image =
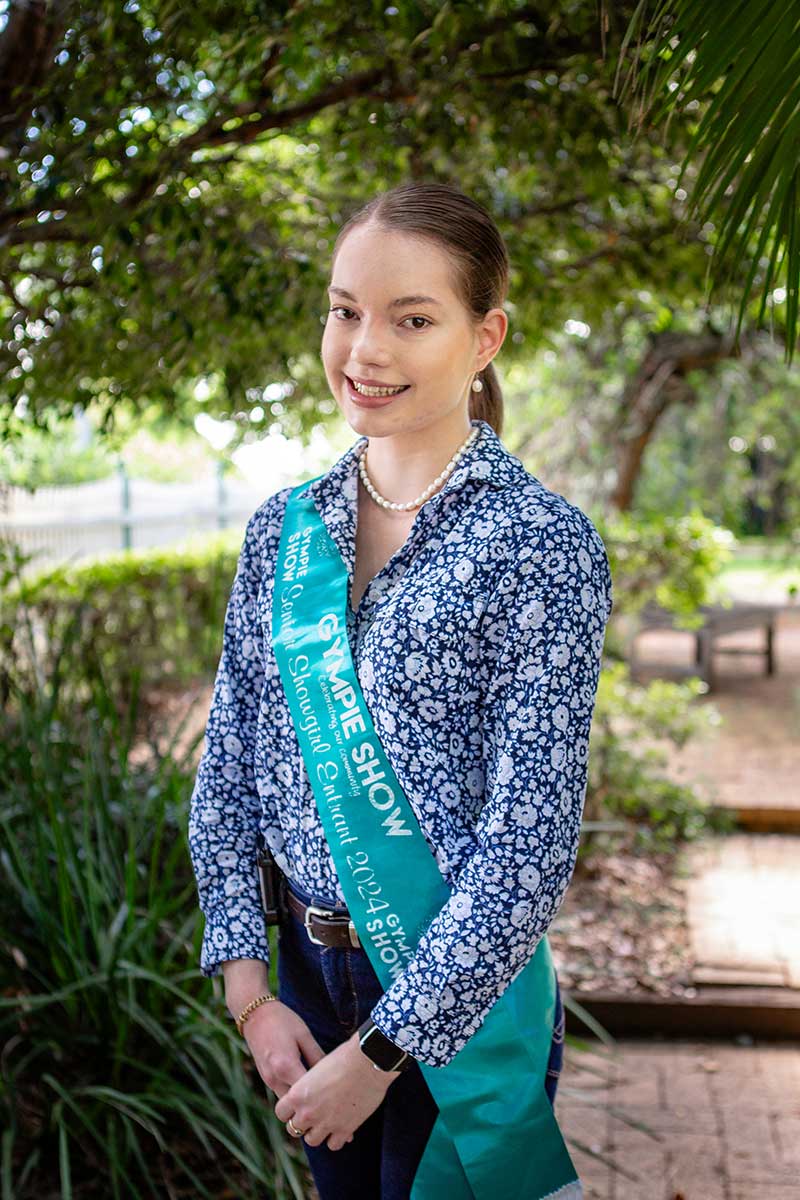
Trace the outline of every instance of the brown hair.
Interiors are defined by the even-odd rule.
[[[334,258],[346,234],[357,226],[372,222],[383,228],[429,239],[439,244],[453,260],[455,289],[475,321],[480,320],[491,308],[502,307],[508,291],[509,259],[502,236],[489,213],[479,203],[452,186],[440,183],[413,182],[399,185],[374,197],[350,216],[338,232],[333,249]],[[503,423],[503,395],[494,365],[491,361],[478,375],[484,384],[481,392],[470,391],[469,417],[487,421],[500,437]]]

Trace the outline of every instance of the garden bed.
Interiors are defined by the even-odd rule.
[[[594,993],[624,995],[643,992],[667,998],[692,998],[696,993],[691,977],[692,964],[680,854],[637,853],[629,846],[619,846],[609,853],[596,852],[579,863],[562,907],[548,935],[562,987],[579,1000]]]

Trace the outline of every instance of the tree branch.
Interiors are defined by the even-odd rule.
[[[9,6],[7,23],[0,37],[0,132],[26,124],[38,89],[53,67],[56,45],[62,37],[67,0],[12,0]]]

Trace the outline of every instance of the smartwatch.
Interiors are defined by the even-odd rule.
[[[373,1067],[386,1072],[391,1071],[401,1071],[407,1069],[415,1060],[386,1037],[376,1025],[370,1015],[358,1029],[359,1042],[362,1050],[372,1061]]]

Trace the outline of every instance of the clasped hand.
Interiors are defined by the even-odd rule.
[[[296,1128],[304,1131],[303,1136],[307,1145],[318,1146],[327,1139],[330,1150],[338,1150],[351,1140],[354,1132],[380,1105],[391,1083],[400,1073],[377,1070],[359,1047],[358,1035],[354,1034],[350,1039],[322,1057],[301,1076],[278,1101],[275,1107],[276,1116],[284,1123],[291,1119]]]

